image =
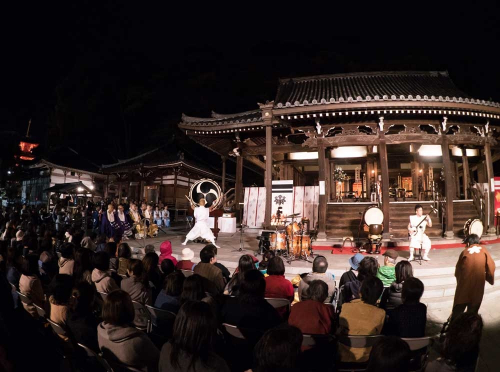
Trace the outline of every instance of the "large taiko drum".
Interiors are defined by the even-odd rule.
[[[470,235],[475,234],[479,237],[481,237],[483,233],[483,224],[481,220],[477,219],[468,219],[464,225],[464,227],[463,231],[466,238]]]
[[[383,229],[382,225],[384,220],[384,215],[381,209],[375,206],[370,206],[365,210],[363,218],[365,223],[369,228],[369,233],[372,235],[379,235],[382,233]]]

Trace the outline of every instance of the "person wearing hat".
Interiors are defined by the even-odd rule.
[[[355,255],[351,257],[348,261],[351,268],[350,270],[346,272],[342,275],[340,280],[339,287],[341,287],[345,284],[349,282],[357,280],[358,273],[357,273],[359,265],[361,261],[364,257],[361,253],[356,253]]]
[[[176,268],[179,270],[193,270],[193,268],[196,264],[191,261],[194,257],[194,251],[189,248],[184,248],[182,251],[181,255],[180,260],[177,264]]]
[[[395,269],[396,261],[398,257],[398,253],[393,249],[389,249],[383,254],[384,258],[384,265],[378,268],[377,277],[382,281],[385,287],[389,287],[396,279]]]

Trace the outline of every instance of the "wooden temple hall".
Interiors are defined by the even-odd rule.
[[[196,142],[225,158],[232,155],[236,160],[236,201],[242,201],[244,189],[243,180],[243,164],[249,163],[260,168],[263,176],[266,198],[264,227],[271,226],[272,180],[293,180],[294,186],[319,186],[318,240],[357,234],[360,217],[370,205],[376,205],[384,212],[383,238],[406,238],[408,221],[417,202],[424,206],[424,214],[429,213],[431,204],[438,209],[438,215],[432,214],[434,226],[428,230],[429,236],[451,238],[462,233],[464,222],[471,218],[482,219],[485,232],[494,233],[495,218],[493,193],[494,163],[500,156],[496,150],[500,121],[500,104],[475,98],[456,87],[447,72],[375,72],[280,79],[275,100],[258,105],[256,110],[226,115],[214,113],[209,119],[183,115],[179,128]]]

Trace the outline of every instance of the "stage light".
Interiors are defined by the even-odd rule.
[[[442,152],[441,147],[440,145],[423,145],[419,148],[418,152],[420,156],[427,157],[431,157],[442,156]]]
[[[77,190],[78,192],[82,192],[84,189],[82,187],[78,187]]]
[[[90,190],[94,190],[94,185],[90,185],[89,188]]]
[[[295,153],[290,153],[289,155],[289,159],[292,160],[307,160],[318,159],[318,153],[316,152],[297,152]]]
[[[466,156],[469,157],[479,156],[479,150],[477,149],[471,149],[467,148],[466,151]],[[452,149],[452,155],[455,156],[462,156],[462,149],[456,146],[453,146]]]
[[[366,157],[367,155],[367,147],[365,146],[344,146],[336,148],[335,148],[331,150],[331,157],[334,158],[349,158]]]

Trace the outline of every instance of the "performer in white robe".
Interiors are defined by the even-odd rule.
[[[431,242],[429,238],[425,233],[426,226],[432,227],[432,222],[429,215],[423,217],[423,209],[421,205],[417,204],[415,207],[416,214],[410,216],[410,221],[408,226],[408,230],[411,238],[410,245],[410,254],[409,261],[412,261],[414,258],[414,250],[422,248],[424,252],[423,260],[427,261],[431,260],[429,259],[428,254],[431,248]],[[423,219],[424,221],[419,225],[419,224]]]
[[[186,238],[182,245],[186,245],[189,240],[193,240],[199,237],[208,241],[218,248],[219,248],[215,243],[215,237],[212,232],[208,224],[210,209],[205,207],[206,202],[205,199],[200,199],[199,204],[200,206],[194,208],[194,217],[196,221],[194,226],[186,236]]]

